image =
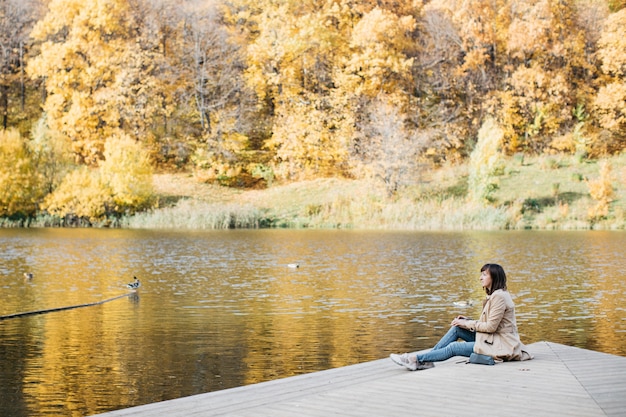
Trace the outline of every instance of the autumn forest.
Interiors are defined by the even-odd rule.
[[[492,157],[530,158],[542,155],[569,155],[583,160],[621,155],[626,145],[626,1],[622,0],[186,0],[0,0],[0,218],[26,219],[44,215],[92,220],[145,212],[155,206],[152,178],[154,173],[192,171],[205,182],[244,189],[322,178],[365,179],[381,183],[387,199],[413,183],[425,166],[432,167],[473,161],[477,167],[469,178],[467,196],[489,203],[498,165]]]

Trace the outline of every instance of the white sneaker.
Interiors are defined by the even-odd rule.
[[[405,367],[411,371],[429,369],[434,367],[434,363],[430,362],[420,362],[417,360],[417,356],[410,356],[407,352],[401,355],[397,354],[390,354],[391,360],[397,364]]]
[[[411,358],[407,352],[401,355],[397,354],[389,354],[392,361],[401,366],[403,366],[412,371],[417,370],[417,358],[415,357]]]

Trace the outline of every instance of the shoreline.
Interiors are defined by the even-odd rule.
[[[33,219],[0,219],[0,227],[110,227],[128,229],[178,229],[199,230],[279,228],[304,229],[403,230],[409,231],[518,230],[626,230],[626,154],[604,160],[580,162],[572,156],[526,158],[522,161],[511,156],[500,174],[495,178],[494,189],[488,201],[477,202],[469,200],[467,165],[452,165],[424,171],[420,177],[391,196],[386,195],[382,181],[337,178],[322,178],[273,185],[263,189],[237,189],[204,182],[198,173],[163,173],[153,175],[155,202],[150,210],[118,218],[87,220],[69,216],[62,218],[41,215]],[[608,179],[610,189],[601,197],[593,197],[593,187],[599,176],[600,166],[606,162],[612,165],[612,177]]]

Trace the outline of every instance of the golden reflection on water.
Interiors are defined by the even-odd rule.
[[[626,234],[611,232],[514,232],[420,233],[333,231],[289,231],[155,232],[119,230],[0,230],[0,279],[0,315],[99,301],[128,292],[124,285],[137,274],[143,286],[136,294],[97,306],[0,321],[0,416],[81,416],[382,358],[391,352],[429,348],[443,335],[453,315],[479,316],[484,293],[478,281],[480,265],[496,261],[505,267],[516,306],[520,334],[526,343],[547,340],[626,356],[626,289],[624,249]],[[34,273],[34,280],[27,282],[20,278],[26,270]],[[456,307],[454,301],[473,301],[473,306]],[[286,267],[294,261],[302,265],[296,269]]]

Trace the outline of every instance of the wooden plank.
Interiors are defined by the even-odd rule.
[[[270,417],[293,416],[312,417],[337,415],[359,417],[375,415],[404,416],[436,416],[447,415],[482,416],[486,415],[511,416],[525,415],[542,416],[566,415],[571,416],[626,416],[626,358],[545,342],[540,342],[528,346],[535,356],[533,361],[501,363],[495,366],[467,365],[455,358],[437,364],[435,368],[423,371],[409,372],[386,359],[241,387],[105,413],[100,417],[141,417],[165,414],[169,417],[190,416],[241,416]]]

